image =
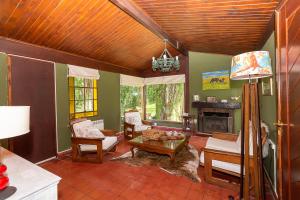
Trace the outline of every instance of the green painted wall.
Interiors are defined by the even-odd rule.
[[[119,130],[120,128],[120,74],[110,72],[100,71],[100,80],[99,91],[100,95],[99,99],[100,99],[99,103],[100,107],[99,109],[100,111],[100,119],[104,119],[105,129],[110,129]]]
[[[100,119],[104,119],[104,124],[106,129],[110,129],[119,130],[120,124],[120,101],[119,103],[120,95],[120,75],[115,73],[105,72],[100,71],[100,79],[98,82],[98,116],[92,117],[92,120]],[[68,68],[66,64],[62,64],[56,63],[56,91],[57,113],[57,123],[58,145],[58,151],[62,151],[70,148],[70,131],[68,127],[69,121],[69,113],[68,80],[67,76],[68,72]]]
[[[58,146],[58,150],[59,152],[70,148],[71,143],[70,136],[70,130],[68,126],[69,124],[69,106],[68,85],[68,79],[67,75],[68,73],[68,69],[67,65],[63,64],[56,63],[55,65],[56,87],[56,100],[57,114],[56,112],[57,118],[57,130]]]
[[[208,96],[215,96],[219,99],[226,99],[230,100],[230,96],[242,96],[242,87],[243,81],[230,81],[230,89],[224,90],[212,90],[202,91],[202,72],[207,72],[221,70],[230,70],[232,56],[228,55],[224,55],[203,53],[193,52],[189,52],[189,71],[190,107],[191,113],[196,114],[197,110],[191,107],[192,102],[193,98],[193,95],[200,95],[200,98],[204,100]],[[241,110],[239,109],[235,111],[234,119],[235,117],[235,132],[239,132],[241,125]],[[240,100],[241,102],[241,97]]]
[[[0,105],[2,106],[7,105],[7,96],[8,92],[7,87],[7,55],[3,53],[0,53]]]
[[[0,53],[0,106],[4,106],[7,105],[8,92],[7,75],[7,69],[8,71],[7,64],[7,55],[3,53]],[[7,140],[5,139],[0,141],[1,146],[7,148],[8,144]]]
[[[277,130],[273,123],[276,122],[277,116],[277,96],[275,76],[276,72],[276,62],[275,41],[275,34],[273,33],[269,38],[264,45],[262,49],[263,50],[269,51],[271,59],[273,72],[273,90],[274,94],[271,96],[264,96],[260,95],[260,100],[261,118],[265,123],[269,126],[270,130],[269,138],[276,144],[277,142]],[[272,181],[274,182],[274,169],[274,158],[273,151],[271,150],[269,151],[269,155],[264,161],[264,165]],[[260,85],[260,93],[261,95],[261,83]]]
[[[267,123],[271,130],[270,138],[274,141],[276,141],[276,136],[275,132],[276,128],[273,124],[276,120],[277,106],[276,89],[276,81],[275,77],[276,69],[275,45],[275,41],[274,32],[269,38],[263,47],[262,50],[269,51],[271,59],[272,65],[273,75],[273,93],[275,93],[271,96],[260,96],[261,116],[262,120],[263,120]]]

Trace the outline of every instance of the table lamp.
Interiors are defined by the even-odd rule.
[[[250,194],[249,187],[250,166],[249,161],[250,157],[249,148],[251,144],[250,137],[250,131],[252,132],[253,144],[254,174],[256,176],[254,185],[256,199],[264,199],[264,188],[262,166],[262,153],[261,151],[262,145],[260,127],[260,117],[259,102],[258,85],[257,81],[251,82],[252,79],[262,78],[272,76],[271,60],[268,51],[254,51],[241,54],[233,57],[232,60],[231,73],[230,78],[233,80],[249,80],[249,83],[245,83],[243,87],[243,103],[242,120],[241,143],[241,157],[240,174],[245,174],[245,183],[244,180],[244,176],[241,176],[240,185],[240,199],[249,199]]]
[[[30,112],[30,106],[0,106],[0,139],[5,139],[14,137],[25,134],[29,132]],[[15,188],[13,192],[12,192],[11,188],[7,187],[9,183],[9,180],[5,172],[7,168],[2,161],[1,148],[0,151],[0,197],[3,197],[3,195],[7,197],[8,193],[12,193],[13,194],[16,190]]]

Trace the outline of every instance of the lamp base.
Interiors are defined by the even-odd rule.
[[[13,186],[7,186],[6,188],[0,191],[0,200],[2,200],[6,199],[12,195],[17,191],[17,188]]]

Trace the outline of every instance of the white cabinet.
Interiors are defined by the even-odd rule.
[[[61,178],[34,164],[1,147],[2,161],[8,168],[7,173],[10,180],[10,186],[13,186],[17,188],[16,193],[9,197],[8,200],[17,200],[21,199],[30,200],[55,200],[58,198],[57,191],[57,186]]]

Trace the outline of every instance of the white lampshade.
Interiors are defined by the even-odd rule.
[[[249,52],[238,55],[233,57],[232,60],[231,73],[230,78],[234,80],[254,79],[272,76],[272,69],[270,56],[268,51],[252,51],[254,52]]]
[[[0,139],[9,138],[25,134],[29,132],[30,116],[30,106],[0,106]]]

